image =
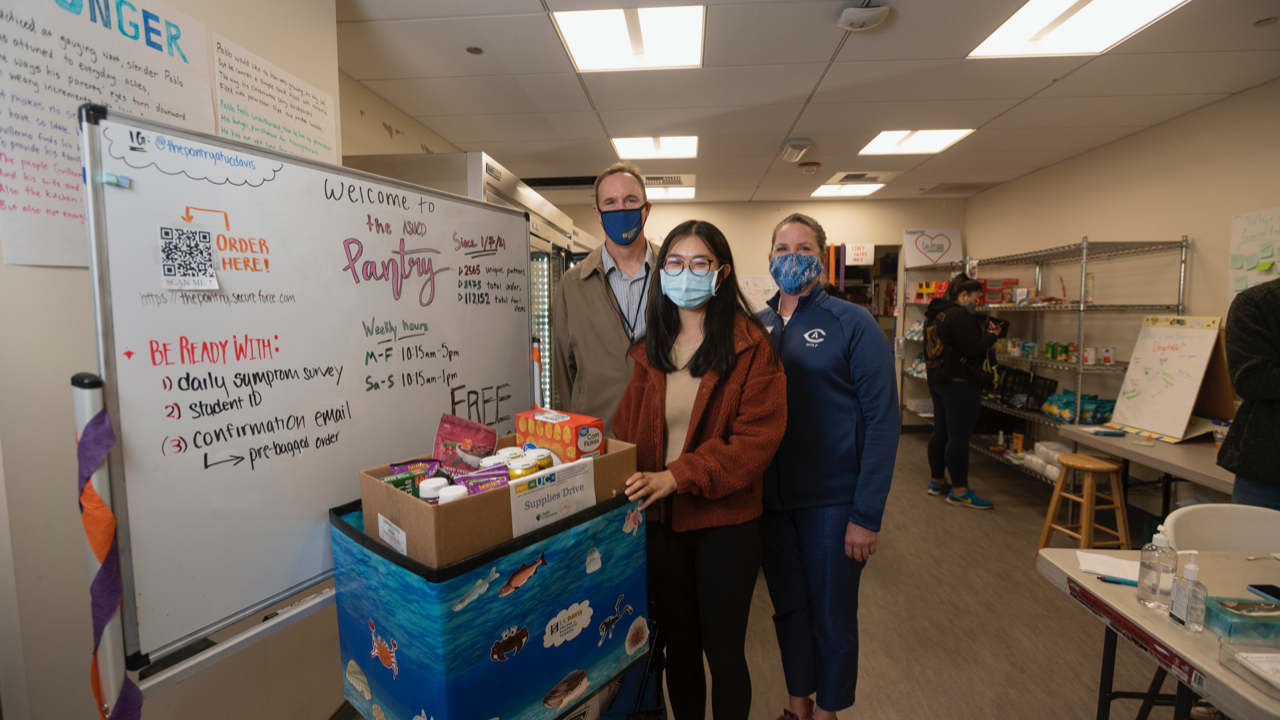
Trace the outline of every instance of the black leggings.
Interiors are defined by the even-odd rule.
[[[944,478],[944,469],[949,472],[951,484],[955,487],[968,487],[969,443],[976,425],[980,408],[981,393],[979,387],[967,382],[947,382],[929,385],[934,407],[934,428],[928,444],[928,458],[933,479]]]
[[[748,720],[751,703],[751,681],[745,654],[745,640],[751,603],[759,570],[761,545],[757,520],[742,524],[676,533],[668,523],[649,523],[647,527],[648,573],[653,618],[658,622],[660,640],[665,650],[665,672],[672,713],[676,720],[702,720],[706,715],[706,682],[703,660],[704,651],[712,678],[712,716],[717,720]]]

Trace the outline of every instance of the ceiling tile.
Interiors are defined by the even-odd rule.
[[[912,170],[890,181],[889,185],[914,185],[918,187],[927,187],[943,183],[965,183],[1008,182],[1040,168],[1029,165],[1021,168],[940,170],[927,171],[923,169]]]
[[[488,142],[454,143],[463,152],[478,151],[488,153],[504,165],[521,162],[546,162],[576,160],[595,160],[606,166],[616,161],[617,157],[611,143],[605,139],[585,141]]]
[[[828,156],[819,161],[822,165],[811,175],[805,174],[798,164],[775,162],[764,179],[764,184],[772,186],[820,185],[838,173],[903,172],[918,166],[927,160],[929,156],[871,156],[843,155],[841,156]],[[803,161],[810,161],[810,155],[805,155]]]
[[[410,78],[513,75],[573,72],[573,67],[549,16],[542,14],[530,15],[379,22],[339,23],[337,30],[339,68],[358,80]],[[465,51],[470,45],[484,49],[484,55],[471,55]]]
[[[675,205],[684,202],[745,202],[750,200],[754,191],[754,187],[748,188],[726,188],[704,187],[699,183],[696,188],[695,198],[687,201],[654,201],[666,205]]]
[[[1064,160],[1082,151],[1076,150],[969,152],[957,152],[950,150],[930,157],[916,169],[924,172],[968,169],[979,170],[1036,167],[1044,167]]]
[[[826,63],[830,61],[844,33],[835,23],[847,2],[819,2],[801,3],[776,2],[744,5],[708,6],[705,34],[704,67],[798,63]],[[805,91],[812,90],[812,84]]]
[[[557,113],[590,111],[590,105],[574,73],[567,74],[488,77],[411,79],[366,81],[365,85],[407,114],[413,116],[510,114],[515,113]]]
[[[1123,126],[1119,127],[1070,127],[979,129],[949,148],[948,152],[972,152],[1054,150],[1088,150],[1143,130],[1144,126]]]
[[[1263,51],[1107,55],[1097,58],[1081,69],[1041,92],[1037,97],[1071,97],[1235,93],[1280,76],[1280,50]]]
[[[473,0],[434,0],[428,3],[417,0],[336,0],[337,22],[381,20],[393,20],[417,18],[431,18],[528,13],[544,13],[540,0],[486,0],[480,3]]]
[[[833,64],[813,99],[814,103],[943,100],[974,100],[996,98],[1024,98],[1034,94],[1087,62],[1089,58],[1067,58],[1055,57],[988,60],[939,60],[839,63]]]
[[[890,6],[892,11],[884,24],[872,29],[851,33],[837,59],[841,62],[862,61],[964,58],[1021,7],[1027,0],[988,0],[978,3],[949,0],[889,0],[878,4]]]
[[[815,142],[813,149],[802,157],[802,162],[820,162],[823,166],[819,169],[818,174],[825,172],[829,175],[837,171],[848,172],[883,171],[904,171],[915,167],[931,156],[925,155],[907,155],[861,156],[857,153],[874,137],[875,132],[865,133],[845,133],[819,134],[810,136]]]
[[[504,167],[518,177],[525,178],[565,177],[578,176],[590,176],[595,177],[611,163],[594,160],[573,160],[571,161],[503,163]]]
[[[728,107],[803,103],[820,77],[825,64],[779,65],[744,67],[637,71],[622,73],[584,73],[582,77],[597,109],[602,111],[710,107]]]
[[[870,129],[877,133],[885,130],[978,128],[1017,103],[1016,99],[990,99],[986,100],[950,100],[944,101],[812,104],[808,106],[796,127],[793,136],[827,132],[847,132],[854,129]]]
[[[700,188],[754,188],[759,184],[762,173],[698,173],[696,179],[696,186]]]
[[[1196,0],[1185,5],[1157,23],[1113,49],[1110,54],[1259,50],[1280,49],[1280,24],[1258,29],[1252,26],[1254,21],[1277,15],[1277,3],[1273,0]]]
[[[792,125],[802,105],[770,105],[755,107],[689,108],[657,110],[651,109],[600,112],[610,137],[639,137],[696,135],[700,137],[715,135],[752,135],[776,133],[782,135]]]
[[[987,126],[991,129],[1040,127],[1135,126],[1150,126],[1158,124],[1220,99],[1227,95],[1162,95],[1164,96],[1068,98],[1033,98],[1012,109]]]
[[[495,141],[500,142],[554,140],[582,140],[605,139],[605,134],[594,111],[574,113],[528,113],[499,115],[427,116],[415,118],[452,143]]]
[[[759,157],[738,157],[675,159],[653,159],[636,161],[644,173],[649,175],[696,174],[700,177],[706,172],[741,174],[754,173],[758,176],[763,174],[775,157],[770,155]]]

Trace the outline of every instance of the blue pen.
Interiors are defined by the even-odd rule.
[[[1106,576],[1102,576],[1098,579],[1106,583],[1123,585],[1137,587],[1137,582],[1135,581],[1110,577]]]

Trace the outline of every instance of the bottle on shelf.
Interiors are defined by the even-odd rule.
[[[1196,562],[1196,552],[1191,552],[1188,563],[1184,566],[1182,576],[1175,579],[1171,591],[1169,616],[1190,631],[1198,633],[1203,631],[1206,608],[1207,588],[1198,581],[1199,568]]]
[[[1137,593],[1137,599],[1143,604],[1151,608],[1169,610],[1172,587],[1177,568],[1177,553],[1170,547],[1168,538],[1164,533],[1163,525],[1160,525],[1151,542],[1142,547]]]

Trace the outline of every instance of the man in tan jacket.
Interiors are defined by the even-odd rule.
[[[631,375],[632,364],[626,353],[632,344],[644,336],[648,294],[652,285],[659,283],[655,249],[645,240],[643,230],[650,208],[639,168],[625,160],[606,169],[595,181],[596,201],[594,210],[605,231],[605,242],[563,275],[553,301],[553,366],[562,410],[603,419],[606,436],[613,437],[612,420]]]

